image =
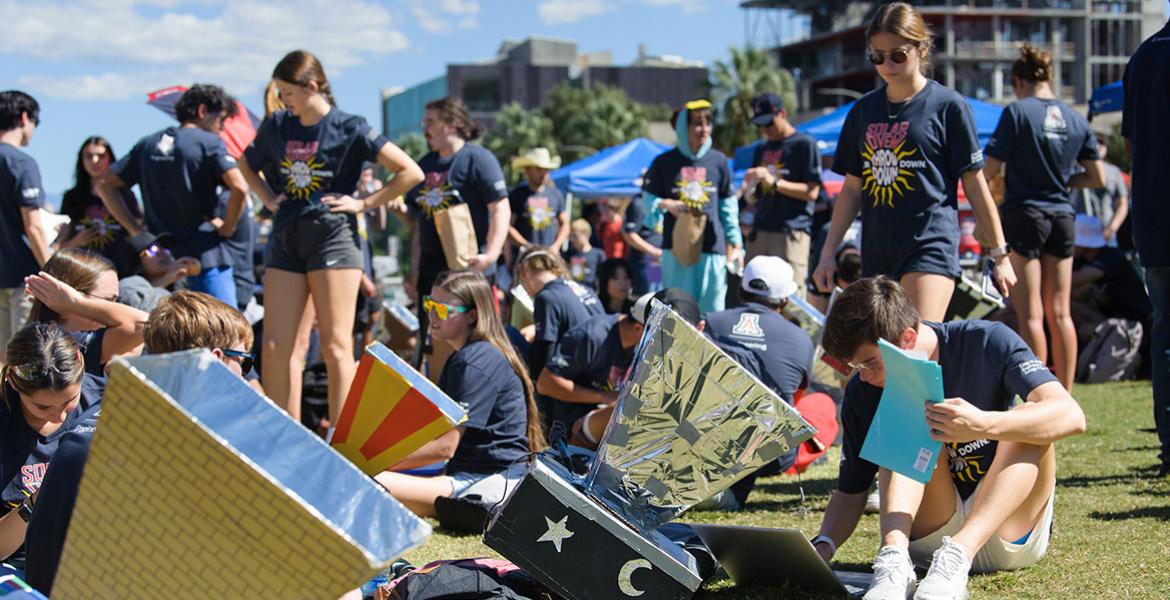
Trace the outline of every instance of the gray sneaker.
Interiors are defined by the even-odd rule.
[[[940,548],[934,551],[930,568],[914,596],[914,600],[964,600],[968,599],[967,583],[971,562],[962,548],[949,537],[944,537]]]
[[[872,585],[865,595],[863,600],[909,600],[915,591],[916,577],[913,566],[907,549],[891,546],[885,546],[880,551],[874,562],[873,569],[874,576]]]

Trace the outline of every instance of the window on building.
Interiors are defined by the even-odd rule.
[[[500,80],[491,76],[490,78],[469,78],[464,80],[462,93],[462,97],[471,112],[497,112],[501,107]]]

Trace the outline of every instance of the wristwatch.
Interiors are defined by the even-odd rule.
[[[30,520],[34,506],[31,496],[26,496],[17,508],[17,513],[26,524]]]
[[[992,248],[988,251],[988,255],[992,258],[997,260],[1009,254],[1010,250],[1009,246],[1004,245],[997,247]]]

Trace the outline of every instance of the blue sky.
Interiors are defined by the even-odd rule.
[[[287,0],[278,3],[257,0],[0,0],[0,14],[6,15],[5,34],[0,44],[0,87],[26,90],[42,104],[42,123],[27,150],[39,162],[47,192],[56,196],[72,185],[72,170],[80,142],[90,135],[107,136],[119,157],[139,138],[170,124],[168,116],[145,104],[146,92],[171,85],[205,82],[222,84],[258,113],[261,109],[259,95],[276,62],[289,50],[303,47],[321,56],[341,108],[364,116],[380,128],[380,90],[387,87],[408,86],[442,74],[447,63],[471,62],[493,56],[502,39],[539,35],[577,40],[581,52],[611,50],[617,65],[632,62],[642,42],[651,54],[673,54],[710,63],[726,57],[728,46],[745,44],[745,16],[735,0]]]

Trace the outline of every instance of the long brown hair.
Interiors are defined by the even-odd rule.
[[[472,119],[466,106],[462,100],[456,97],[449,96],[444,98],[428,102],[425,107],[428,110],[433,110],[443,122],[454,126],[459,137],[465,140],[473,140],[482,136],[485,130],[483,126]]]
[[[921,55],[920,70],[923,75],[929,76],[933,65],[931,57],[933,49],[933,32],[930,26],[926,23],[921,14],[906,2],[893,2],[880,6],[872,18],[866,32],[866,41],[870,40],[879,33],[890,33],[913,43],[922,51]]]
[[[296,50],[287,54],[275,67],[272,75],[272,79],[278,79],[287,83],[307,87],[310,82],[317,83],[319,93],[323,94],[330,105],[337,106],[322,64],[316,56],[305,50]]]
[[[538,452],[547,446],[542,429],[540,414],[535,402],[534,387],[526,367],[512,346],[506,334],[501,320],[496,312],[492,289],[482,275],[477,272],[469,270],[458,270],[441,273],[434,286],[445,290],[466,306],[475,308],[477,312],[476,322],[469,333],[468,343],[482,341],[487,341],[499,350],[522,382],[527,406],[527,433],[530,452]]]
[[[109,259],[95,252],[80,248],[69,248],[57,251],[45,264],[42,271],[67,284],[83,294],[87,294],[92,291],[99,277],[106,271],[115,271],[115,266]],[[58,323],[62,316],[38,300],[34,298],[29,319],[29,323]]]
[[[8,362],[0,375],[19,395],[30,395],[46,389],[58,391],[81,381],[84,374],[84,362],[78,345],[71,335],[57,324],[33,323],[18,331],[9,342],[6,349]],[[4,400],[12,406],[6,394]]]
[[[1020,49],[1020,56],[1012,65],[1012,77],[1020,79],[1021,81],[1038,83],[1052,81],[1052,58],[1050,53],[1025,44]]]

